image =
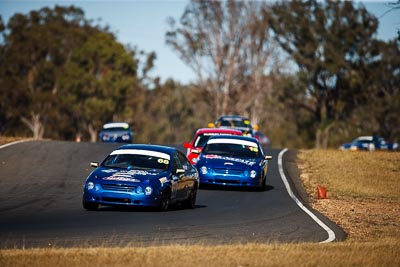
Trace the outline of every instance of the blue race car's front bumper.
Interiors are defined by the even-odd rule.
[[[233,174],[225,175],[209,173],[208,173],[206,174],[200,174],[200,184],[203,185],[217,185],[221,186],[244,187],[260,187],[262,184],[262,180],[259,174],[254,179],[248,176],[242,175],[231,175]]]
[[[106,143],[131,143],[132,141],[132,137],[126,138],[128,137],[124,138],[122,136],[118,136],[114,137],[115,136],[111,136],[107,137],[100,137],[101,142]]]
[[[90,203],[95,203],[103,205],[111,205],[135,206],[154,207],[158,207],[160,204],[160,196],[156,194],[149,195],[132,193],[133,192],[117,192],[109,191],[101,190],[103,191],[90,192],[89,190],[85,190],[83,196],[83,202]]]

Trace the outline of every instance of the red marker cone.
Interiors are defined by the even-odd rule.
[[[317,198],[320,199],[326,199],[327,197],[327,191],[326,187],[318,186],[317,187]]]

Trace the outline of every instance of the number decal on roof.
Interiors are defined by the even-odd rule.
[[[158,159],[158,163],[168,165],[169,164],[169,160],[165,159],[160,159],[162,158]]]

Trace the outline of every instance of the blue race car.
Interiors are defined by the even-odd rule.
[[[147,145],[132,144],[119,147],[106,157],[101,164],[98,162],[92,162],[91,166],[96,168],[87,178],[84,186],[83,201],[83,207],[88,210],[95,210],[101,205],[105,205],[112,206],[116,205],[157,207],[163,211],[167,210],[171,204],[182,202],[186,208],[194,208],[199,184],[198,173],[195,167],[193,167],[184,154],[175,148],[155,145]]]
[[[256,138],[249,137],[220,135],[222,136],[214,136],[209,139],[203,149],[196,164],[200,178],[200,184],[205,185],[234,186],[257,188],[264,191],[266,185],[266,178],[268,167],[268,161],[273,157],[269,156],[265,156],[262,148]]]
[[[339,148],[341,150],[350,150],[355,151],[364,150],[369,151],[380,150],[384,150],[395,151],[399,149],[399,147],[397,143],[389,143],[384,140],[384,138],[375,136],[359,136],[350,143],[346,143],[341,145]]]
[[[99,138],[101,142],[105,142],[124,143],[131,143],[133,140],[133,133],[130,129],[129,124],[124,122],[113,122],[115,123],[110,123],[104,124],[102,129],[100,133],[99,134]]]

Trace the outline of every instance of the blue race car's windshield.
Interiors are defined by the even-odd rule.
[[[214,143],[212,144],[207,144],[205,148],[202,150],[203,154],[208,154],[224,156],[238,157],[249,158],[258,158],[260,153],[257,147],[244,145],[240,144],[215,143]]]
[[[362,140],[357,142],[364,144],[372,143],[372,141],[364,140]]]
[[[107,132],[121,132],[129,130],[127,128],[119,127],[113,127],[111,128],[103,128],[102,131]]]
[[[224,119],[220,121],[216,124],[220,127],[234,127],[245,128],[249,127],[249,126],[248,122],[246,125],[245,121],[241,120],[232,120]]]
[[[199,135],[198,135],[195,141],[194,146],[195,147],[203,147],[208,140],[212,135],[209,135],[201,134]]]
[[[138,169],[148,169],[164,171],[162,170],[168,170],[169,166],[169,160],[153,156],[146,155],[124,154],[117,154],[113,155],[109,155],[105,160],[102,165],[102,166],[106,167],[115,168]]]

